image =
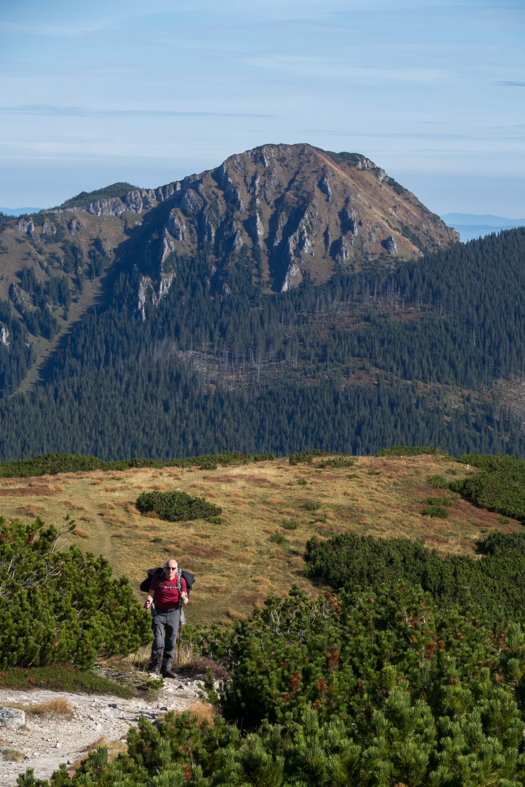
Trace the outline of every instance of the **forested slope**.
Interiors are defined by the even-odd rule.
[[[523,373],[525,310],[520,294],[525,288],[525,229],[516,229],[403,263],[393,270],[378,265],[356,272],[342,268],[318,287],[306,277],[300,287],[279,294],[267,292],[253,271],[257,268],[257,250],[246,246],[230,258],[224,274],[227,287],[219,292],[213,285],[213,262],[205,247],[192,257],[172,252],[175,275],[166,296],[156,303],[144,301],[144,317],[137,307],[136,246],[124,251],[105,279],[103,298],[65,335],[43,369],[41,384],[29,393],[5,399],[0,404],[0,458],[6,460],[53,451],[94,453],[105,459],[137,455],[157,457],[199,454],[235,449],[255,453],[268,450],[283,454],[313,446],[355,453],[371,453],[391,443],[435,444],[455,454],[464,452],[525,454],[521,426],[494,391],[494,382],[503,376]],[[0,346],[6,375],[14,374],[12,364],[24,364],[24,356]],[[23,341],[12,328],[13,344]]]

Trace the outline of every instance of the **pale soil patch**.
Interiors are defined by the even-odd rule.
[[[106,744],[113,756],[126,750],[125,737],[129,728],[137,724],[141,715],[153,722],[170,710],[180,712],[190,708],[201,718],[213,719],[213,710],[199,700],[197,685],[203,676],[187,677],[182,674],[175,680],[166,679],[156,698],[149,701],[142,699],[125,700],[121,698],[97,695],[71,694],[66,692],[36,691],[23,692],[4,689],[0,689],[0,706],[15,706],[26,710],[26,729],[14,730],[0,725],[0,749],[20,752],[22,758],[18,761],[2,759],[0,769],[0,787],[13,787],[16,783],[17,775],[34,768],[35,778],[48,779],[62,762],[73,768],[79,764],[96,745]]]

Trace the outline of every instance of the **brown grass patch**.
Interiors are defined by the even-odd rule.
[[[76,529],[72,531],[74,535],[86,539],[90,538],[89,533],[88,533],[84,530],[81,528],[74,528]]]
[[[72,506],[74,510],[83,511],[85,511],[87,507],[81,504],[73,504],[73,506]]]
[[[80,516],[80,521],[88,522],[92,522],[93,521],[93,517],[89,515],[85,515],[81,517]]]
[[[263,532],[268,534],[271,535],[275,534],[275,529],[268,528],[264,528],[266,529],[263,529]]]
[[[159,484],[153,484],[151,488],[155,490],[160,491],[165,489],[165,485]]]
[[[165,551],[169,553],[174,553],[180,550],[179,549],[179,548],[173,544],[171,544],[165,547]]]
[[[259,605],[263,604],[266,599],[266,595],[260,594],[248,594],[239,597],[239,602],[250,605]]]
[[[285,504],[286,501],[282,498],[276,497],[270,497],[272,498],[267,498],[266,503],[266,504],[271,505],[278,505]]]
[[[242,498],[238,498],[233,501],[234,503],[234,505],[241,506],[242,506],[246,505],[248,501],[246,499]]]
[[[216,713],[213,707],[209,704],[199,701],[197,701],[190,706],[184,711],[179,712],[179,716],[183,712],[189,711],[192,716],[197,716],[199,723],[206,721],[210,724],[213,725]]]
[[[73,717],[74,713],[73,709],[66,698],[56,698],[35,706],[35,712],[41,715],[52,714],[66,716],[70,718]]]
[[[244,554],[238,553],[240,554],[233,555],[230,559],[234,562],[246,562],[247,558],[246,554]]]
[[[270,485],[270,480],[264,477],[257,476],[243,475],[238,475],[237,478],[246,482],[251,483],[258,485],[266,485],[266,484]]]
[[[211,498],[217,498],[218,494],[210,490],[205,492],[205,496]]]
[[[238,478],[226,475],[218,476],[204,476],[203,480],[221,483],[234,483]]]
[[[228,608],[227,613],[230,619],[235,620],[240,620],[244,621],[248,620],[248,615],[237,610],[233,608]]]
[[[90,482],[90,485],[102,485],[102,481],[99,480],[95,480]]]
[[[155,511],[148,511],[150,512],[146,512],[145,515],[146,517],[156,519],[160,519],[160,518],[159,514]]]
[[[32,517],[37,517],[37,508],[35,504],[29,504],[25,506],[21,506],[16,509],[17,513],[25,516]]]
[[[113,538],[121,538],[125,536],[125,533],[121,531],[112,535]]]
[[[231,578],[235,577],[235,574],[231,572],[227,571],[228,572],[223,572],[223,576],[227,578]]]
[[[104,502],[100,504],[101,508],[105,510],[111,510],[115,509],[116,505],[111,502]]]
[[[182,568],[186,568],[193,571],[197,571],[201,569],[201,564],[197,561],[191,558],[182,557],[178,561]],[[193,599],[189,602],[192,603]]]
[[[3,480],[2,483],[7,486],[11,486],[16,485],[19,481],[16,479],[9,478]]]
[[[21,487],[4,489],[0,489],[0,496],[10,497],[13,496],[21,497],[26,496],[50,496],[56,494],[58,490],[42,485],[43,486]]]
[[[209,548],[198,546],[190,545],[185,547],[185,551],[190,554],[200,557],[210,557],[213,555],[218,556],[218,550],[213,550]]]
[[[202,484],[198,483],[192,483],[191,485],[190,483],[190,488],[194,488],[199,489],[203,488]]]
[[[232,592],[232,588],[225,586],[199,586],[198,590],[203,593],[220,594],[227,594]]]

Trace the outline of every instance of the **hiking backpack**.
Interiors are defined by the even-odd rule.
[[[188,599],[189,598],[191,589],[195,581],[195,575],[185,570],[179,568],[177,575],[177,588],[180,592],[180,579],[184,578],[186,583]],[[153,576],[160,574],[164,571],[164,567],[158,567],[147,570],[147,576],[140,585],[140,590],[145,593],[149,592]]]

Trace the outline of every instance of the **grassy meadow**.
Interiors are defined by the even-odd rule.
[[[328,457],[313,460],[312,464],[289,465],[288,460],[269,461],[212,470],[168,468],[129,469],[125,471],[70,473],[27,479],[0,479],[0,514],[9,519],[18,518],[30,523],[36,515],[60,528],[67,516],[75,520],[75,531],[62,533],[61,547],[73,542],[86,551],[102,554],[109,560],[116,575],[127,574],[140,599],[139,585],[148,569],[174,556],[182,566],[198,576],[187,611],[188,623],[222,622],[225,626],[248,613],[254,604],[261,604],[270,592],[283,596],[294,583],[312,595],[318,592],[303,575],[305,541],[315,535],[322,537],[348,531],[375,536],[421,538],[441,553],[474,554],[475,539],[496,529],[512,532],[523,527],[515,521],[502,526],[498,515],[476,507],[455,495],[427,486],[428,477],[439,473],[449,480],[463,478],[470,473],[465,466],[439,456],[422,455],[417,457],[387,458],[357,457],[352,467],[321,467]],[[140,515],[134,504],[142,491],[180,491],[207,499],[223,509],[221,525],[203,521],[167,523],[152,515]],[[455,496],[446,520],[421,515],[426,497]]]

